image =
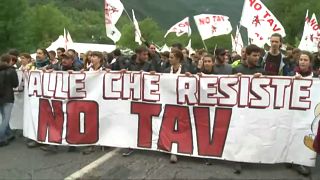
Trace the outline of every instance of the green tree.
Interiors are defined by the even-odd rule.
[[[64,28],[71,24],[71,20],[67,17],[56,7],[52,4],[48,4],[46,5],[38,5],[34,7],[32,7],[29,11],[29,18],[28,20],[30,24],[30,26],[28,30],[30,35],[30,37],[29,41],[31,41],[30,48],[33,49],[44,47],[46,47],[60,35],[63,33],[63,28]]]
[[[25,32],[24,31],[25,28],[21,28],[26,25],[25,22],[25,14],[28,8],[28,4],[27,4],[26,0],[4,0],[0,1],[0,39],[1,43],[0,44],[0,51],[1,53],[5,52],[10,48],[21,48],[23,45],[20,40],[24,37]]]

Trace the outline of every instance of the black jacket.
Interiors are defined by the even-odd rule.
[[[0,78],[4,78],[4,87],[0,87],[1,88],[3,88],[4,95],[0,97],[0,104],[9,103],[14,103],[14,95],[13,88],[16,88],[19,84],[18,76],[16,71],[15,68],[12,67],[7,65],[0,65]]]
[[[185,74],[186,72],[190,72],[189,71],[188,67],[184,64],[182,64],[181,71],[180,75],[181,74]],[[171,69],[171,65],[170,67],[166,68],[163,73],[170,73]]]

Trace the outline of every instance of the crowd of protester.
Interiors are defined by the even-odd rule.
[[[192,54],[179,43],[173,44],[170,52],[157,52],[156,44],[150,44],[138,47],[133,55],[123,55],[119,48],[110,53],[93,51],[89,51],[84,54],[80,54],[72,49],[59,48],[55,51],[48,51],[45,49],[37,49],[36,54],[36,59],[33,59],[29,53],[20,53],[16,50],[11,50],[7,53],[2,55],[0,59],[0,113],[2,117],[2,121],[0,127],[0,146],[7,146],[15,137],[9,125],[10,116],[14,101],[14,95],[13,88],[18,87],[18,79],[16,69],[23,71],[39,70],[48,72],[57,71],[140,71],[154,73],[159,73],[182,74],[189,76],[193,74],[202,75],[209,74],[224,75],[233,75],[237,76],[246,75],[252,75],[256,77],[260,77],[264,75],[273,76],[291,76],[298,79],[305,78],[319,77],[320,59],[320,48],[319,52],[312,54],[306,51],[302,51],[297,48],[287,48],[287,51],[281,51],[283,40],[280,34],[273,34],[270,39],[270,50],[266,51],[253,44],[243,48],[240,55],[235,52],[230,52],[226,49],[220,48],[209,50],[201,49]],[[41,146],[41,150],[57,152],[58,147],[49,145],[41,145],[32,140],[27,140],[26,145],[31,148]],[[310,175],[310,169],[304,166],[297,166],[297,171],[304,175]],[[95,151],[96,147],[92,146],[83,151],[84,155]],[[178,160],[177,156],[172,154],[169,160],[175,164]],[[241,163],[236,163],[236,171],[241,173]],[[129,148],[125,155],[129,155],[134,151]],[[69,151],[74,151],[76,147],[69,147]],[[315,141],[320,142],[320,137]],[[313,147],[319,151],[319,147]]]

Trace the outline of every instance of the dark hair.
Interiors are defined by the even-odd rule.
[[[57,51],[60,50],[63,54],[65,52],[65,48],[59,47],[58,49],[57,47]]]
[[[120,49],[118,48],[113,51],[113,55],[117,56],[121,56],[122,54]]]
[[[90,54],[93,56],[98,56],[96,57],[100,58],[100,63],[103,63],[104,59],[104,57],[102,53],[97,51],[94,51]]]
[[[73,49],[68,49],[68,52],[71,51],[75,54],[77,54],[77,52]]]
[[[295,53],[300,54],[301,52],[301,50],[299,48],[295,48],[292,50],[292,54],[297,54]]]
[[[19,55],[19,53],[17,49],[10,49],[8,52],[8,54],[13,56],[18,57]]]
[[[181,52],[183,48],[183,45],[180,43],[175,43],[171,45],[172,48],[176,48],[180,50]]]
[[[160,54],[160,55],[165,57],[168,58],[169,58],[170,52],[166,51],[161,53]]]
[[[313,65],[313,55],[308,51],[301,51],[301,55],[299,56],[303,55],[307,55],[309,57],[311,65],[312,63]]]
[[[142,53],[143,52],[149,52],[148,48],[144,46],[139,46],[139,47],[135,49],[135,53],[138,54]]]
[[[188,55],[189,55],[189,50],[186,48],[181,49],[184,50],[185,50]]]
[[[183,53],[179,50],[178,50],[175,49],[170,52],[173,54],[175,54],[173,55],[181,61],[178,62],[182,62],[184,59]]]
[[[38,48],[38,50],[41,50],[48,59],[49,55],[49,54],[47,50],[43,48]]]
[[[19,56],[21,57],[22,56],[28,59],[32,59],[31,58],[30,54],[26,53],[21,53]]]
[[[254,52],[257,53],[261,53],[261,48],[256,45],[252,44],[246,47],[246,55],[250,55]]]
[[[55,56],[56,56],[56,52],[52,50],[47,53],[54,55]]]
[[[278,37],[280,39],[280,43],[283,43],[283,39],[282,35],[278,33],[275,33],[270,36],[272,37]]]
[[[12,59],[12,55],[8,54],[2,54],[0,58],[0,63],[3,64],[1,63],[5,63],[9,64]]]

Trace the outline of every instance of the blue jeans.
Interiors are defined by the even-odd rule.
[[[9,135],[10,137],[11,131],[11,130],[9,126],[10,116],[11,118],[11,112],[13,107],[13,103],[5,103],[0,105],[0,114],[2,118],[2,121],[0,125],[0,142],[6,141]]]

